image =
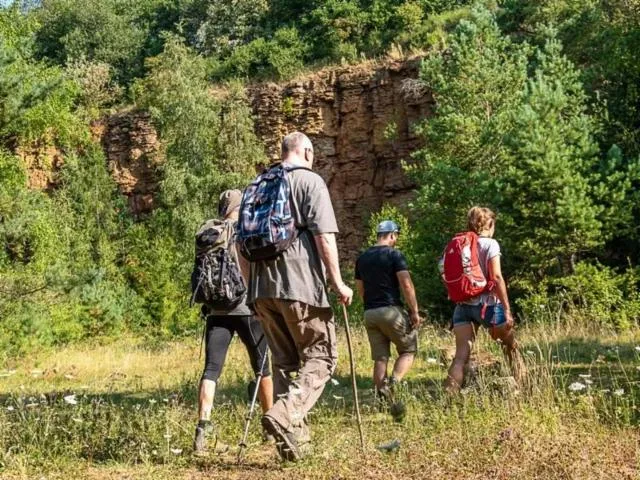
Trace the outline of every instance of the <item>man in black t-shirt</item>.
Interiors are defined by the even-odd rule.
[[[397,224],[392,221],[382,221],[377,228],[378,241],[376,245],[365,251],[357,260],[355,275],[358,292],[364,300],[365,309],[364,318],[374,363],[373,379],[376,387],[383,397],[388,397],[392,393],[393,387],[408,371],[413,363],[417,347],[417,329],[421,322],[414,288],[405,258],[395,247],[400,232]],[[387,377],[391,342],[395,345],[399,356],[395,363],[391,376]],[[408,307],[409,315],[405,312],[401,299],[401,292]]]

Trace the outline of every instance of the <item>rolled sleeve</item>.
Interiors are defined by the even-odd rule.
[[[304,210],[305,214],[306,225],[313,235],[338,233],[339,231],[329,192],[323,180],[318,176],[314,186],[308,192],[306,203]]]

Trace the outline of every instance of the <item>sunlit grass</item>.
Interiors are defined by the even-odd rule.
[[[214,477],[237,478],[321,477],[380,478],[410,477],[483,478],[637,478],[639,467],[639,424],[640,332],[623,333],[562,325],[549,325],[520,330],[522,350],[529,371],[528,384],[514,387],[496,346],[483,333],[477,345],[478,374],[456,399],[447,398],[441,388],[453,339],[449,331],[429,327],[422,331],[419,357],[401,392],[410,410],[402,425],[374,409],[368,344],[363,330],[355,328],[355,349],[367,446],[365,455],[360,451],[352,404],[345,341],[340,337],[340,362],[335,376],[311,416],[315,450],[301,465],[281,465],[272,447],[261,444],[257,415],[251,430],[245,464],[237,466],[235,454],[246,412],[246,385],[251,377],[245,350],[238,341],[233,343],[223,375],[213,416],[223,440],[233,448],[226,454],[196,460],[190,453],[195,417],[196,387],[201,367],[198,338],[148,347],[143,340],[126,339],[104,345],[67,347],[58,351],[40,352],[0,367],[0,477],[28,477],[44,471],[48,478],[92,478],[132,476],[147,478]],[[380,452],[374,447],[397,440],[401,446],[393,453]]]

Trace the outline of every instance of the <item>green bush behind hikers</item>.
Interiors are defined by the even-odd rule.
[[[451,312],[436,271],[436,259],[453,230],[461,229],[467,207],[481,201],[496,210],[505,229],[495,232],[505,251],[505,272],[522,318],[536,320],[536,309],[562,306],[560,318],[570,315],[623,328],[637,323],[638,198],[640,174],[636,92],[640,71],[634,59],[640,45],[640,14],[625,2],[497,2],[497,7],[471,6],[464,1],[286,2],[245,2],[219,26],[205,1],[178,2],[111,0],[107,2],[47,2],[40,6],[18,4],[0,9],[0,247],[0,349],[3,359],[31,348],[129,332],[159,338],[194,332],[199,324],[196,313],[187,309],[191,235],[199,220],[215,215],[213,199],[225,188],[243,186],[265,157],[254,133],[250,108],[239,84],[232,83],[212,94],[211,78],[287,76],[302,67],[381,54],[391,49],[429,48],[421,73],[421,85],[433,90],[437,105],[435,116],[415,129],[428,146],[407,163],[418,192],[408,208],[400,210],[410,223],[411,241],[402,247],[410,261],[421,304],[445,317]],[[89,121],[131,102],[151,112],[168,156],[160,170],[159,208],[151,214],[133,219],[108,171],[102,149],[91,140]],[[32,146],[58,148],[64,159],[53,191],[28,190],[26,166],[15,150]]]

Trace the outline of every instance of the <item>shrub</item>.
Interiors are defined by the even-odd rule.
[[[640,318],[640,294],[638,290],[639,275],[637,269],[629,269],[621,273],[601,265],[581,262],[576,265],[574,274],[565,277],[545,279],[533,289],[528,296],[518,302],[526,319],[534,321],[540,316],[547,317],[549,313],[558,320],[571,320],[586,323],[595,323],[606,326],[613,326],[619,329],[625,329],[637,325]]]

